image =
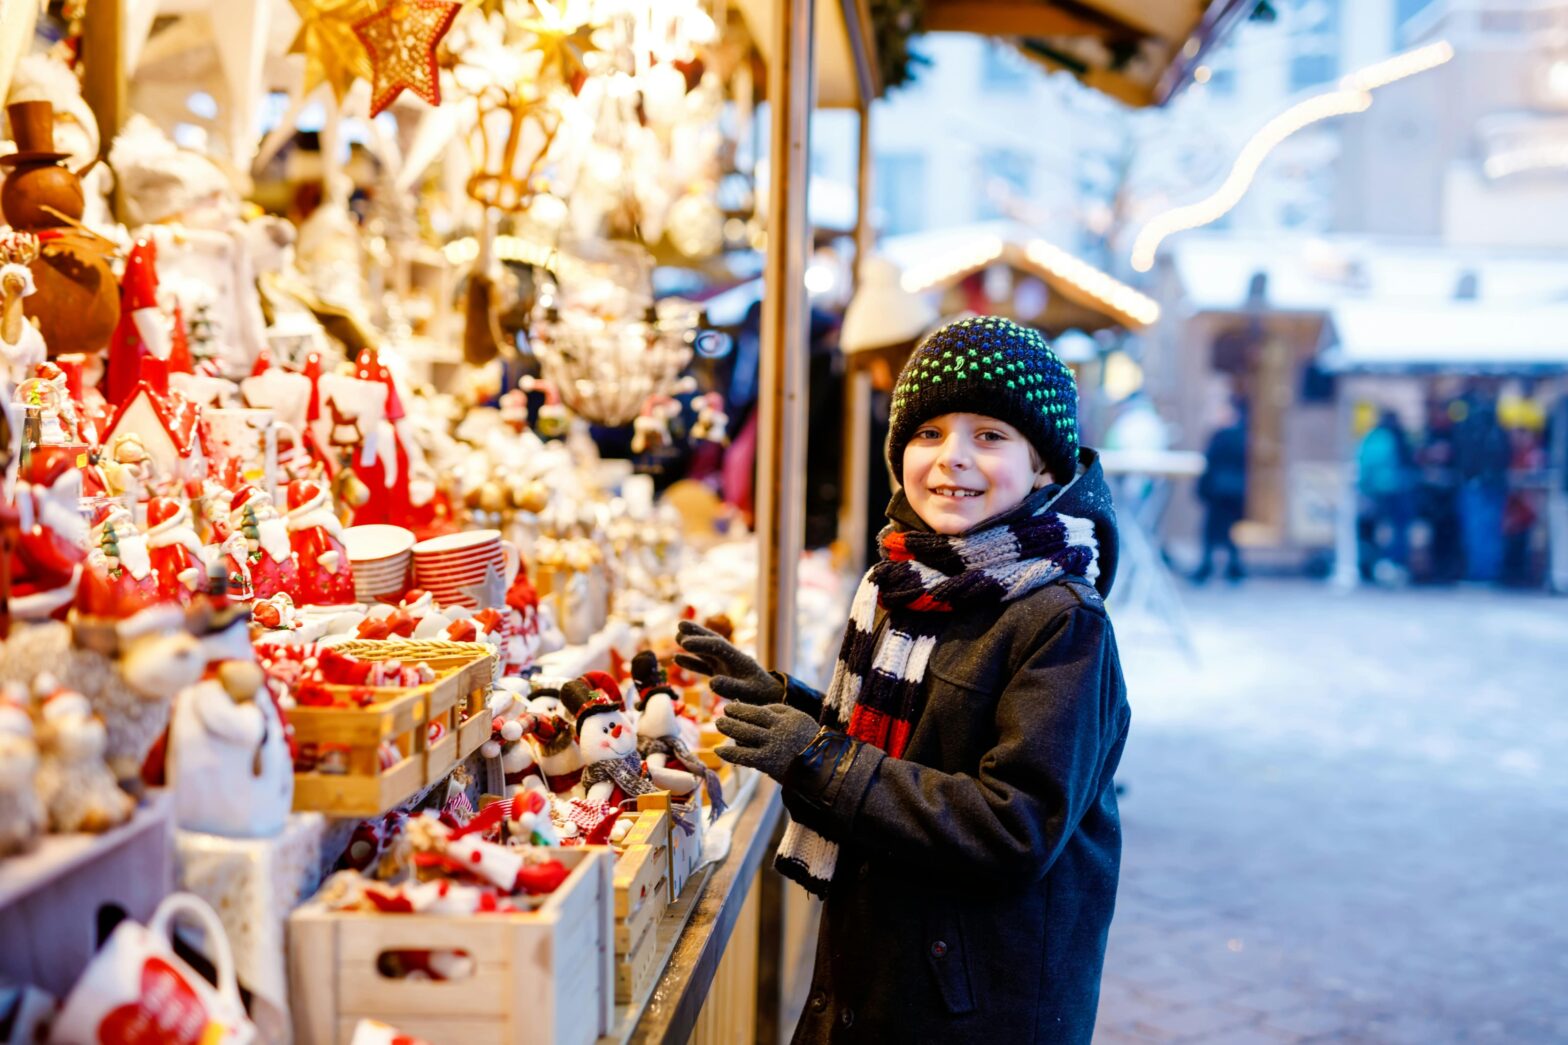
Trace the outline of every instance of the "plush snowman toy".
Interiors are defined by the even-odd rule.
[[[711,805],[710,819],[716,819],[725,809],[720,782],[716,773],[702,762],[690,748],[682,734],[679,717],[675,709],[675,694],[653,651],[643,650],[634,657],[631,670],[638,692],[637,749],[644,759],[649,777],[661,788],[669,791],[678,798],[693,795],[701,784],[705,784]]]
[[[535,728],[531,735],[540,769],[551,792],[564,795],[580,783],[584,762],[559,686],[539,681],[532,688],[527,704],[527,710],[535,718]]]
[[[627,799],[659,790],[646,776],[642,759],[637,752],[637,738],[620,696],[601,689],[595,690],[581,679],[566,683],[561,692],[561,699],[574,717],[576,738],[584,761],[581,783],[589,801],[618,806]]]

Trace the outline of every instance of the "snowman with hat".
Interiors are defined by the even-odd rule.
[[[687,738],[683,736],[676,707],[676,696],[653,650],[642,650],[634,656],[631,667],[632,678],[638,690],[637,749],[645,762],[649,776],[660,788],[670,791],[677,801],[701,800],[696,793],[700,786],[705,786],[711,804],[710,820],[716,819],[726,809],[718,776],[690,748]]]
[[[573,717],[575,735],[584,762],[581,784],[589,801],[616,806],[639,795],[652,793],[660,789],[646,775],[643,761],[637,750],[637,737],[619,692],[612,679],[602,673],[594,673],[593,686],[587,676],[567,682],[561,689],[561,700]]]

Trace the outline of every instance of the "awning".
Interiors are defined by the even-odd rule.
[[[1474,302],[1453,302],[1418,306],[1371,303],[1342,303],[1331,311],[1319,357],[1320,365],[1332,372],[1424,372],[1513,373],[1568,371],[1568,304],[1513,306]]]
[[[1052,69],[1070,72],[1086,85],[1136,107],[1164,104],[1185,82],[1210,49],[1255,6],[1256,0],[929,0],[909,32],[963,32],[1011,39],[1025,54]],[[816,104],[824,108],[850,108],[883,92],[876,68],[877,37],[907,32],[896,27],[878,26],[871,14],[869,0],[815,0]],[[769,16],[771,0],[732,0],[745,19],[765,64],[774,53]]]
[[[1162,105],[1172,97],[1213,46],[1256,6],[1256,0],[977,0],[927,0],[922,27],[928,31],[961,31],[1013,39],[1022,52],[1052,69],[1070,72],[1085,84],[1135,107]]]
[[[1154,323],[1161,313],[1157,302],[1079,257],[1013,223],[998,220],[884,238],[879,251],[902,270],[905,289],[915,293],[947,287],[998,262],[1040,279],[1051,291],[1045,325],[1052,329],[1078,328],[1092,330],[1114,325],[1136,330]]]

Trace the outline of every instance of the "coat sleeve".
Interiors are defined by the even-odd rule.
[[[996,712],[997,743],[982,758],[976,775],[944,773],[908,760],[893,758],[871,745],[825,729],[785,773],[785,791],[813,827],[828,838],[887,853],[910,868],[980,873],[1007,882],[1038,881],[1048,872],[1090,806],[1102,792],[1114,767],[1111,757],[1128,727],[1123,684],[1110,625],[1102,609],[1081,604],[1055,616],[999,697]]]

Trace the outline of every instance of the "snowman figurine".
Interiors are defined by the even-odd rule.
[[[714,771],[701,762],[682,737],[675,705],[676,697],[653,651],[645,650],[634,656],[631,667],[632,678],[638,689],[637,750],[644,759],[648,775],[657,786],[670,792],[679,801],[689,801],[700,785],[705,785],[711,803],[710,821],[721,815],[725,808],[720,781]]]
[[[577,786],[582,775],[584,760],[558,686],[535,682],[527,703],[528,712],[534,717],[535,725],[531,738],[536,747],[538,765],[552,793],[565,794]]]
[[[619,806],[628,799],[660,790],[645,775],[642,758],[637,752],[637,737],[618,693],[593,688],[583,679],[575,679],[562,686],[561,698],[574,720],[576,737],[584,762],[581,783],[589,802]]]

